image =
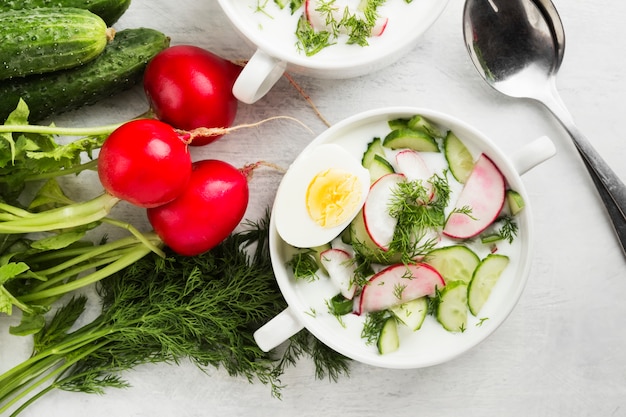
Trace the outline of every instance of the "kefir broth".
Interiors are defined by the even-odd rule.
[[[295,33],[298,20],[304,11],[304,5],[293,14],[288,6],[280,10],[273,0],[232,0],[238,11],[248,22],[250,30],[248,34],[258,41],[260,48],[269,53],[300,65],[314,65],[319,62],[334,66],[351,65],[369,61],[376,57],[383,57],[391,54],[401,46],[409,43],[430,26],[442,9],[442,0],[415,0],[408,4],[403,0],[388,0],[378,8],[380,16],[388,17],[388,23],[382,36],[373,36],[368,38],[368,46],[346,45],[347,35],[340,35],[336,43],[309,57],[303,52],[299,50]]]
[[[384,355],[380,355],[375,344],[368,345],[360,335],[367,316],[350,314],[338,318],[328,312],[328,301],[339,292],[326,275],[318,271],[319,279],[312,282],[294,279],[292,271],[287,268],[290,281],[297,295],[298,301],[295,306],[290,299],[291,308],[301,308],[306,317],[306,325],[312,333],[336,350],[350,357],[375,365],[390,367],[403,367],[404,361],[417,367],[433,365],[455,356],[481,341],[505,319],[516,300],[524,284],[522,262],[529,262],[522,243],[529,238],[525,235],[527,218],[523,211],[514,218],[519,227],[518,234],[512,244],[502,240],[497,243],[497,253],[508,256],[510,261],[477,318],[468,312],[467,329],[462,333],[450,332],[444,329],[431,314],[427,316],[420,330],[412,331],[402,324],[398,325],[400,347],[397,351]],[[370,141],[375,137],[383,138],[390,131],[386,117],[367,121],[357,126],[352,125],[314,143],[337,143],[354,153],[360,158]],[[443,153],[419,152],[432,170],[442,176],[442,171],[447,165]],[[480,153],[479,146],[474,137],[452,129],[468,148],[476,160]],[[482,259],[490,253],[490,246],[481,244],[479,240],[465,244]],[[450,211],[463,187],[448,173],[447,177],[452,190],[449,207]],[[285,243],[281,253],[287,263],[294,251]],[[454,245],[462,242],[443,237],[437,247]],[[497,165],[499,158],[489,155]],[[442,128],[450,128],[440,123]]]

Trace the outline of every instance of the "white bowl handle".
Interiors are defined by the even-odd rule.
[[[550,158],[556,154],[556,148],[553,142],[546,136],[542,136],[517,151],[511,158],[514,167],[520,176],[539,164]]]
[[[277,59],[258,49],[244,67],[237,79],[233,87],[233,95],[239,100],[247,104],[251,104],[257,101],[265,95],[282,76],[286,67],[286,62]]]
[[[257,344],[263,351],[267,352],[279,345],[300,331],[304,327],[291,311],[290,308],[287,308],[280,313],[260,328],[254,333],[254,338]]]

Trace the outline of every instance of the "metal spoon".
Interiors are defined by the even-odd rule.
[[[556,88],[556,75],[563,59],[565,44],[564,30],[558,13],[550,0],[466,0],[464,11],[464,23],[463,28],[466,46],[473,62],[481,76],[495,89],[510,97],[534,99],[546,106],[570,135],[590,174],[609,215],[625,256],[626,252],[626,187],[574,124],[573,119],[560,97]]]

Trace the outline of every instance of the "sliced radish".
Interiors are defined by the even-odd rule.
[[[350,15],[353,15],[362,20],[366,20],[364,13],[357,8],[361,1],[349,0],[336,0],[329,6],[329,1],[319,0],[305,0],[305,14],[306,18],[313,28],[318,31],[329,31],[333,33],[338,30],[339,33],[346,34],[349,28],[339,24],[343,19],[346,12]],[[370,32],[370,36],[381,36],[385,30],[388,23],[388,18],[384,17],[378,17]]]
[[[354,296],[356,288],[354,284],[354,275],[356,266],[351,255],[343,249],[329,249],[324,251],[320,255],[320,259],[322,264],[326,269],[330,278],[340,291],[343,296],[348,299],[352,299]]]
[[[456,203],[454,211],[449,217],[443,230],[444,234],[450,237],[463,239],[472,237],[477,235],[487,228],[496,218],[500,212],[505,202],[506,186],[505,178],[495,164],[486,155],[481,154],[475,164]],[[465,209],[470,209],[468,213],[460,212]]]
[[[387,251],[393,238],[397,222],[397,218],[392,217],[389,212],[389,205],[395,191],[397,184],[406,181],[406,176],[396,173],[392,173],[383,176],[371,185],[369,193],[363,207],[363,219],[368,234],[374,243],[383,250]]]
[[[432,171],[425,161],[417,151],[407,149],[399,152],[396,156],[397,172],[405,175],[405,176],[408,181],[421,181],[421,183],[429,192],[431,200],[434,195],[433,185],[429,181],[433,175]]]
[[[361,293],[358,314],[384,310],[421,297],[434,295],[437,289],[445,286],[444,279],[434,268],[426,264],[421,263],[409,265],[399,264],[392,265],[382,270],[373,276],[363,288]]]

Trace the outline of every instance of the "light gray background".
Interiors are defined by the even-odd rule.
[[[462,0],[451,0],[442,16],[405,58],[378,73],[356,79],[334,81],[295,77],[331,124],[358,112],[382,106],[405,105],[428,107],[451,114],[477,127],[509,153],[538,136],[549,135],[557,145],[558,155],[524,176],[536,220],[536,254],[527,288],[512,315],[489,339],[464,356],[443,365],[419,370],[384,370],[354,363],[351,374],[337,383],[315,380],[312,363],[304,361],[284,375],[283,401],[272,398],[268,387],[229,377],[224,371],[210,369],[206,375],[190,364],[145,366],[125,375],[134,387],[126,390],[111,390],[104,396],[55,392],[36,403],[23,416],[235,416],[442,416],[626,416],[626,264],[592,184],[565,133],[540,105],[504,98],[482,82],[465,52],[461,28]],[[558,80],[559,90],[578,124],[617,173],[626,180],[626,140],[624,133],[626,2],[615,1],[555,0],[567,33],[566,55]],[[189,43],[204,47],[230,59],[247,59],[253,52],[232,29],[214,0],[136,0],[116,27],[151,26],[170,35],[174,44]],[[235,133],[202,150],[194,150],[195,159],[211,154],[239,166],[262,158],[286,167],[313,136],[292,122],[276,121],[251,130]],[[240,105],[237,123],[252,122],[275,115],[290,115],[306,123],[317,134],[326,128],[285,78],[262,100],[253,105]],[[123,121],[143,112],[147,106],[140,87],[90,109],[55,118],[56,124],[82,126]],[[251,183],[251,204],[246,217],[258,218],[271,203],[281,175],[271,170],[258,170]],[[28,357],[29,340],[7,336],[7,326],[15,320],[2,317],[0,321],[0,371]],[[146,223],[141,211],[120,207],[138,226]],[[80,189],[73,191],[78,198],[98,191]]]

